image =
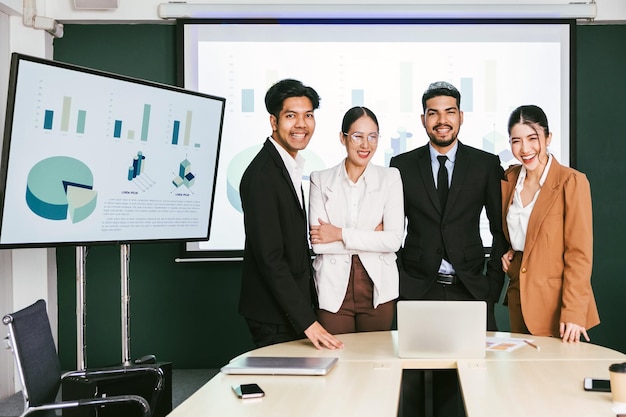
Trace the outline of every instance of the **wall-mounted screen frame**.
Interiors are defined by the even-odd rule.
[[[35,57],[13,53],[11,64],[0,178],[0,248],[106,244],[164,241],[192,241],[209,239],[226,99],[221,97]]]

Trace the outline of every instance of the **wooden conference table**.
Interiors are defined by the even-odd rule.
[[[226,375],[219,373],[168,415],[172,417],[221,416],[237,417],[242,416],[317,416],[362,416],[391,417],[397,415],[403,369],[457,369],[468,417],[515,416],[577,416],[614,417],[610,393],[583,391],[583,377],[609,379],[608,368],[611,363],[626,362],[626,354],[590,343],[563,343],[560,339],[531,336],[540,351],[526,345],[510,352],[498,352],[488,351],[484,359],[404,359],[397,356],[397,331],[338,335],[345,345],[343,350],[316,350],[308,340],[301,340],[260,348],[243,354],[253,356],[339,356],[339,363],[325,376]],[[232,391],[231,385],[258,383],[267,394],[261,399],[239,400]],[[486,336],[502,338],[529,338],[525,335],[489,331]]]

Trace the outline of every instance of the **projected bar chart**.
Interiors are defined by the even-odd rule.
[[[365,91],[362,89],[354,89],[351,91],[352,105],[353,106],[364,106],[365,102]]]
[[[241,89],[241,109],[242,113],[252,113],[255,111],[254,104],[254,89]]]

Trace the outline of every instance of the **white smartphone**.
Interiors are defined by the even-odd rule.
[[[257,398],[263,397],[265,394],[263,390],[255,382],[250,384],[233,385],[232,388],[235,393],[238,397],[242,399]]]
[[[592,391],[609,392],[611,391],[610,386],[610,380],[606,379],[597,379],[586,377],[584,380],[584,389],[587,391]]]

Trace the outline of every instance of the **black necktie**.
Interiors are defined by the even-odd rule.
[[[448,159],[446,155],[437,156],[439,163],[439,167],[437,181],[437,189],[440,202],[442,210],[444,209],[446,204],[448,193],[448,173],[445,163]]]

